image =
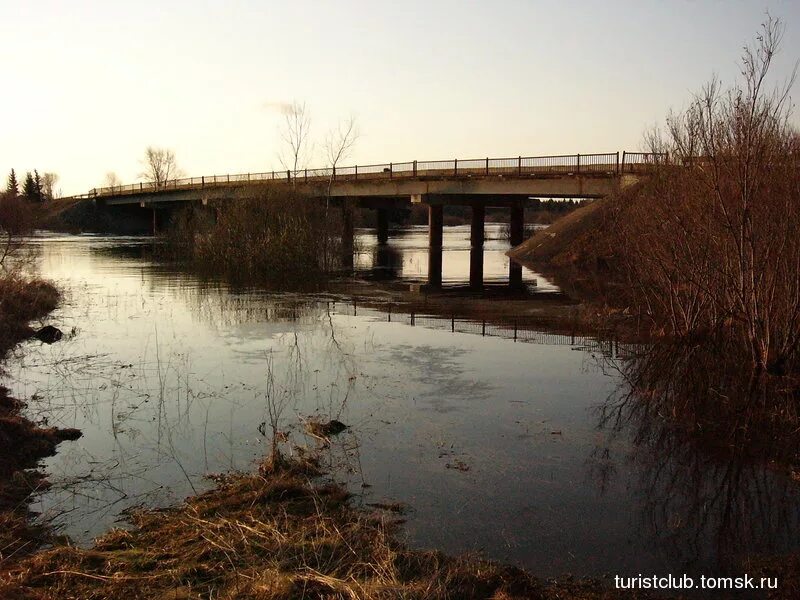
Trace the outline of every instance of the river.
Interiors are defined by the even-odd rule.
[[[322,452],[338,480],[348,483],[357,503],[400,502],[408,506],[406,532],[412,545],[454,552],[477,550],[494,559],[519,564],[538,576],[704,572],[725,570],[719,538],[733,535],[733,546],[758,552],[781,552],[797,546],[800,498],[786,478],[757,465],[744,465],[750,478],[733,489],[735,507],[715,502],[730,466],[694,452],[678,464],[641,439],[641,427],[610,426],[602,411],[625,390],[614,345],[533,331],[517,335],[485,335],[485,325],[418,318],[355,305],[343,296],[235,289],[199,278],[153,259],[148,238],[41,234],[33,238],[40,273],[62,287],[65,302],[46,320],[64,330],[66,339],[50,346],[33,341],[23,344],[8,362],[5,382],[36,419],[54,426],[79,428],[85,435],[77,442],[65,442],[44,465],[53,487],[37,496],[32,508],[82,545],[113,526],[124,524],[125,511],[133,507],[167,506],[212,485],[205,475],[233,469],[252,469],[269,448],[269,406],[280,410],[281,429],[311,447],[319,441],[303,434],[302,422],[310,417],[335,418],[350,426]],[[357,265],[364,277],[376,275],[411,284],[426,280],[426,229],[412,227],[393,233],[388,250],[378,257],[373,231],[359,231]],[[450,285],[468,282],[469,228],[447,227],[444,242],[444,283]],[[485,281],[501,285],[508,277],[507,247],[498,225],[487,225]],[[529,292],[549,293],[558,289],[539,274],[523,271]]]

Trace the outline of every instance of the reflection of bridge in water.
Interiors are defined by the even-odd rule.
[[[327,306],[328,311],[336,314],[367,317],[373,320],[404,324],[409,326],[506,339],[516,342],[553,346],[569,346],[576,350],[598,352],[611,358],[622,358],[633,355],[642,350],[641,345],[627,343],[621,344],[613,339],[605,340],[575,333],[561,333],[543,330],[540,321],[526,316],[489,318],[478,319],[458,316],[454,313],[449,316],[436,315],[388,304],[384,307],[359,305],[357,301],[328,301]]]
[[[524,208],[540,198],[602,198],[637,181],[663,159],[661,154],[616,152],[605,153],[502,158],[459,159],[432,161],[419,161],[257,173],[205,176],[100,188],[78,197],[92,199],[107,210],[152,211],[153,233],[158,229],[159,213],[168,213],[182,205],[195,203],[205,207],[209,202],[240,197],[257,197],[262,186],[285,186],[310,197],[329,201],[342,211],[342,257],[345,267],[353,267],[353,208],[375,209],[378,244],[386,245],[389,235],[389,210],[418,204],[427,205],[429,216],[429,256],[428,285],[435,288],[442,286],[442,242],[443,208],[447,206],[470,206],[472,213],[471,219],[470,286],[477,290],[483,286],[483,255],[485,214],[488,207],[509,208],[509,236],[512,247],[522,243],[524,236]],[[512,261],[509,267],[509,286],[522,286],[522,267]]]

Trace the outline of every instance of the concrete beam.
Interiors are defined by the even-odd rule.
[[[565,175],[545,177],[495,177],[391,180],[378,180],[334,182],[330,190],[331,198],[354,198],[362,206],[377,207],[382,201],[388,207],[420,202],[450,204],[483,204],[487,206],[507,206],[516,201],[523,201],[528,198],[548,197],[559,198],[598,198],[606,196],[619,189],[623,182],[618,176]],[[104,197],[108,206],[117,205],[207,201],[243,197],[259,197],[266,185],[273,187],[280,186],[319,198],[327,198],[328,186],[316,183],[300,183],[294,188],[283,182],[274,182],[269,184],[217,184],[212,186],[165,190],[161,191]],[[632,185],[635,181],[626,175],[624,185]]]

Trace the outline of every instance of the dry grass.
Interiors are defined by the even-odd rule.
[[[4,273],[0,272],[0,358],[6,353],[9,348],[32,332],[27,324],[30,320],[42,317],[54,309],[58,302],[59,294],[57,289],[50,283],[23,275],[17,272]]]
[[[223,275],[235,283],[243,284],[262,283],[277,283],[283,286],[296,284],[305,285],[324,280],[327,274],[341,266],[341,211],[289,190],[277,189],[267,186],[250,197],[225,200],[204,208],[192,207],[184,211],[174,222],[168,237],[170,250],[202,272]]]
[[[143,511],[133,515],[133,530],[113,530],[98,540],[90,551],[63,545],[31,556],[1,574],[0,598],[102,598],[107,599],[154,598],[255,598],[269,600],[300,598],[358,599],[399,598],[440,599],[583,598],[610,598],[614,596],[597,584],[567,581],[545,584],[520,570],[472,557],[450,558],[438,552],[416,552],[405,547],[395,535],[398,524],[390,512],[379,510],[370,512],[352,507],[346,491],[321,477],[312,459],[285,461],[279,469],[264,467],[256,474],[219,477],[215,489],[187,500],[183,506],[171,510]]]

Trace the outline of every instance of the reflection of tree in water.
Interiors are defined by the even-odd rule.
[[[246,290],[234,290],[224,285],[218,284],[198,285],[198,281],[188,281],[185,286],[179,285],[171,289],[172,295],[182,300],[195,318],[207,324],[218,327],[250,323],[307,321],[320,319],[325,313],[326,304],[312,297],[299,294],[273,294],[262,291]]]
[[[783,552],[797,547],[800,531],[800,490],[790,477],[780,471],[797,462],[800,437],[797,389],[783,379],[749,377],[737,366],[743,364],[724,347],[690,347],[665,345],[642,353],[621,363],[605,357],[605,366],[618,371],[627,383],[626,388],[608,400],[601,410],[600,426],[613,434],[632,435],[633,449],[631,459],[641,472],[641,523],[644,536],[657,548],[687,568],[707,566],[736,570],[744,556]],[[613,461],[609,461],[610,446],[596,449],[594,474],[604,487],[613,473]]]

